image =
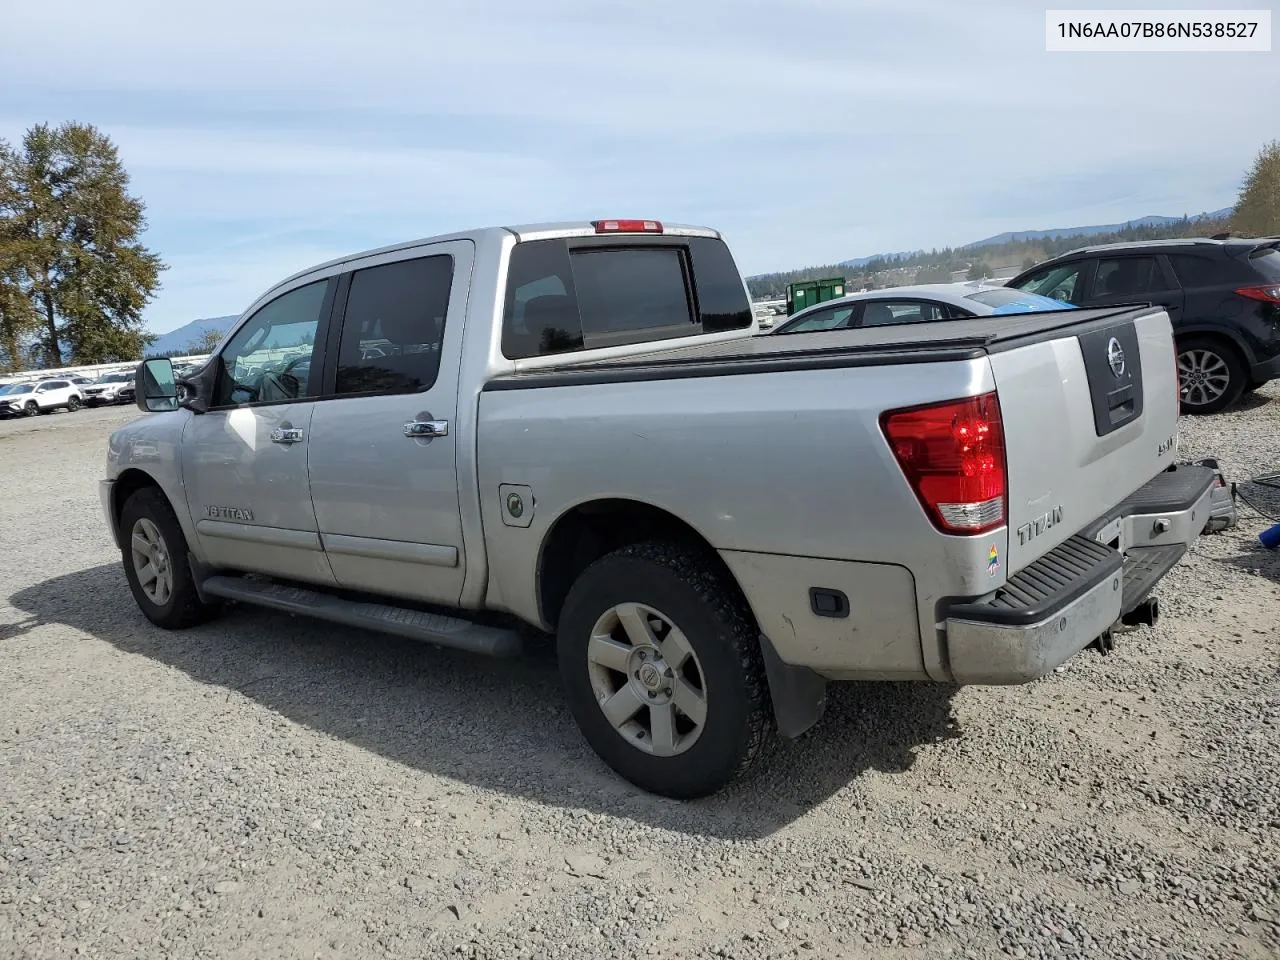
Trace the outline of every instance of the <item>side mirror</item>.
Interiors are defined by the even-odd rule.
[[[166,358],[145,360],[137,369],[135,378],[137,406],[145,412],[160,412],[176,410],[179,404],[177,386],[171,361]]]

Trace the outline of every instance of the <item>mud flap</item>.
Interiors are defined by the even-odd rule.
[[[780,735],[789,739],[797,738],[817,723],[824,713],[826,704],[826,680],[810,669],[785,663],[780,657],[770,640],[762,634],[760,638],[762,652],[777,728]]]

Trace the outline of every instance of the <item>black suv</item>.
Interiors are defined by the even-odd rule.
[[[1086,307],[1148,302],[1165,307],[1171,319],[1177,344],[1182,410],[1187,413],[1214,413],[1234,403],[1244,393],[1280,376],[1280,238],[1250,240],[1236,238],[1151,241],[1085,247],[1044,262],[1010,280],[1006,285]]]

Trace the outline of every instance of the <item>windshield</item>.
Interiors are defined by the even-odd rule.
[[[19,384],[8,387],[5,392],[10,395],[22,394],[32,392],[33,387],[29,384]]]
[[[1052,298],[1008,288],[996,288],[967,295],[966,299],[970,299],[994,308],[993,314],[997,315],[1014,313],[1045,312],[1069,309],[1076,309],[1074,305]]]
[[[102,376],[94,382],[101,384],[125,382],[130,379],[130,375],[125,373],[116,373]]]

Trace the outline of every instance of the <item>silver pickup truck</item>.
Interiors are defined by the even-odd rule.
[[[567,701],[587,741],[615,771],[648,790],[681,798],[710,794],[746,768],[774,730],[794,738],[820,719],[828,681],[854,678],[1001,685],[1036,679],[1092,643],[1105,650],[1115,627],[1156,619],[1152,588],[1206,526],[1219,479],[1211,468],[1175,465],[1178,397],[1170,321],[1160,308],[1109,308],[759,338],[742,278],[717,232],[641,220],[488,229],[406,243],[323,264],[277,284],[250,307],[201,371],[177,383],[165,359],[139,366],[137,404],[151,413],[112,434],[101,500],[140,610],[162,628],[190,627],[233,600],[491,655],[515,656],[530,628],[555,635]]]

